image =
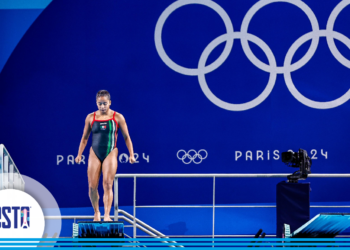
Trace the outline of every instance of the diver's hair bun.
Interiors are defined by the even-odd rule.
[[[106,90],[101,90],[97,92],[96,96],[96,100],[100,97],[106,96],[106,98],[107,96],[110,101],[111,99],[110,93]]]

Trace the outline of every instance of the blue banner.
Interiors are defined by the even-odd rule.
[[[147,1],[135,0],[75,1],[61,0],[51,2],[30,27],[15,48],[0,74],[1,143],[5,144],[22,173],[39,181],[51,191],[61,207],[90,206],[88,194],[87,167],[91,138],[85,152],[83,162],[79,165],[74,163],[87,114],[97,110],[95,96],[98,90],[106,89],[111,93],[112,109],[124,115],[134,146],[137,163],[131,166],[128,162],[128,152],[121,135],[118,141],[118,173],[291,173],[298,170],[286,167],[281,160],[281,153],[290,150],[306,149],[313,162],[312,173],[348,173],[349,128],[350,122],[346,118],[350,110],[350,31],[347,26],[350,20],[348,1],[326,1],[321,4],[315,0],[296,1],[250,0],[177,0]],[[212,180],[152,180],[139,181],[138,197],[140,204],[174,204],[211,203]],[[275,202],[275,186],[280,179],[222,179],[217,182],[218,203],[248,202]],[[347,179],[310,179],[312,190],[311,201],[344,201],[348,199],[340,190],[350,187]],[[128,181],[120,181],[121,204],[131,205],[132,184]]]

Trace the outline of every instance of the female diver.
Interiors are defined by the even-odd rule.
[[[113,193],[112,188],[115,174],[116,174],[118,162],[117,158],[118,154],[117,144],[117,133],[120,128],[123,135],[125,142],[130,154],[129,161],[132,165],[136,161],[134,157],[133,146],[124,117],[120,114],[110,109],[111,101],[109,92],[105,90],[100,90],[96,96],[96,100],[98,111],[88,115],[85,121],[85,125],[83,135],[79,146],[78,155],[75,159],[76,163],[80,164],[82,154],[87,144],[90,133],[92,132],[92,146],[90,149],[87,174],[88,174],[89,191],[89,195],[94,211],[94,221],[100,221],[98,185],[100,176],[102,171],[103,177],[103,184],[104,194],[103,198],[104,206],[104,221],[113,221],[110,217],[110,211],[113,200]]]

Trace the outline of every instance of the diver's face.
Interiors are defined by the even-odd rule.
[[[98,97],[96,103],[98,108],[102,115],[103,114],[107,114],[107,113],[109,109],[111,104],[111,100],[107,99],[109,98],[105,96],[100,96],[102,97]]]

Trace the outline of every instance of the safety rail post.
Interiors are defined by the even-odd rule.
[[[115,195],[114,204],[114,221],[118,221],[119,212],[118,209],[119,209],[118,206],[119,197],[118,190],[118,178],[119,177],[115,176],[114,181],[114,197]]]
[[[215,175],[213,178],[213,219],[212,224],[213,222],[212,234],[212,238],[215,238]],[[211,246],[214,247],[214,246],[215,245]],[[213,243],[214,245],[214,240]]]
[[[133,225],[134,223],[133,227],[134,225],[133,230],[133,237],[136,238],[136,176],[134,176],[134,191],[133,206]]]
[[[0,145],[0,190],[4,189],[3,188],[3,167],[4,169],[3,162],[3,155],[4,147],[1,143]]]

